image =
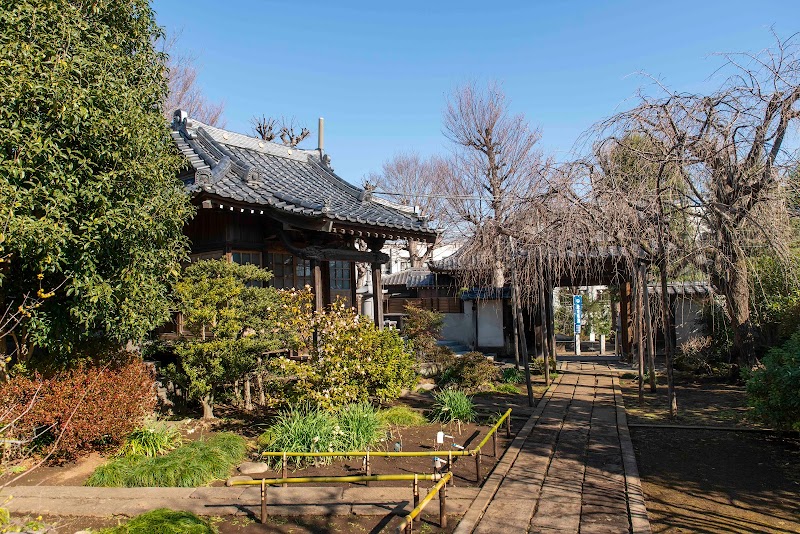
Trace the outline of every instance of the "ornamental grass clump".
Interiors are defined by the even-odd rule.
[[[338,424],[342,433],[343,450],[350,451],[363,451],[371,448],[385,438],[385,426],[376,409],[369,403],[348,404],[337,413]]]
[[[135,457],[144,456],[153,457],[165,454],[175,449],[181,445],[182,441],[181,435],[174,426],[170,426],[162,422],[158,422],[141,428],[134,429],[125,439],[125,441],[116,454],[115,457]]]
[[[521,370],[514,367],[507,367],[502,370],[501,382],[508,384],[516,384],[524,382],[524,374]]]
[[[387,425],[402,427],[408,427],[425,425],[428,422],[424,416],[418,412],[406,406],[395,406],[378,412],[378,417]]]
[[[457,389],[447,389],[434,394],[434,403],[431,415],[431,420],[447,423],[455,421],[468,422],[475,421],[476,415],[473,400],[462,391]]]
[[[117,458],[99,467],[86,482],[86,486],[113,487],[198,487],[229,476],[231,469],[244,459],[247,448],[245,439],[233,433],[221,433],[209,438],[186,444],[162,456],[152,457],[145,456]]]
[[[376,446],[385,438],[385,425],[374,407],[367,403],[355,403],[344,406],[337,412],[327,411],[310,404],[302,405],[281,412],[273,425],[257,439],[262,451],[279,452],[332,452],[363,451]],[[288,457],[287,462],[296,468],[300,468],[310,463],[321,464],[329,464],[334,457]],[[263,461],[279,466],[283,459],[276,457],[267,457]]]
[[[262,451],[289,452],[307,452],[338,451],[343,449],[345,443],[344,434],[334,414],[307,403],[281,412],[272,426],[257,439]],[[290,457],[287,461],[294,464],[296,468],[303,466],[310,459],[299,457]],[[316,461],[326,464],[331,462],[330,457],[321,457]],[[266,458],[265,461],[280,464],[281,458]]]
[[[101,530],[101,534],[214,534],[218,531],[211,524],[190,512],[170,510],[162,508],[150,511],[137,516],[119,526]]]

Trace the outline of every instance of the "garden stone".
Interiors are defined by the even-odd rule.
[[[263,474],[271,470],[268,464],[261,462],[243,462],[239,467],[239,472],[244,475],[248,475]]]

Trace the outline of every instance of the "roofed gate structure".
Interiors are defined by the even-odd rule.
[[[381,267],[389,258],[380,251],[386,240],[407,238],[433,243],[437,233],[429,228],[425,219],[394,204],[371,195],[370,191],[353,186],[335,174],[321,144],[317,150],[300,149],[213,127],[192,119],[183,111],[177,110],[172,121],[172,138],[190,165],[180,175],[197,209],[196,215],[186,226],[185,233],[191,241],[191,259],[227,258],[232,262],[257,264],[271,270],[274,276],[271,282],[277,288],[299,288],[309,285],[315,294],[315,306],[318,310],[340,298],[352,306],[355,302],[355,262],[370,263],[375,287],[380,287]],[[383,305],[381,293],[376,292],[374,316],[377,325],[383,327]]]

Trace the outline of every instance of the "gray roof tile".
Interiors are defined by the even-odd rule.
[[[225,198],[317,218],[325,218],[384,228],[434,236],[436,232],[428,228],[425,220],[399,207],[395,207],[383,200],[377,201],[371,198],[359,200],[365,194],[363,190],[348,183],[334,173],[321,159],[318,151],[299,149],[261,140],[199,123],[176,112],[172,136],[178,148],[195,170],[195,181],[186,186],[194,194],[205,192]]]

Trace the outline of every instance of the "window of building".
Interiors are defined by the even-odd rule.
[[[266,267],[272,271],[273,277],[271,284],[277,289],[301,288],[307,285],[312,285],[312,270],[310,260],[302,259],[287,253],[267,253]]]
[[[231,262],[241,265],[252,265],[261,266],[261,252],[243,251],[233,251],[231,254]],[[247,283],[247,287],[262,287],[262,281],[253,281]]]
[[[312,272],[311,261],[295,257],[294,259],[295,263],[295,287],[301,288],[307,285],[312,286]]]
[[[330,274],[331,290],[351,290],[351,266],[350,262],[342,261],[330,261]]]
[[[242,265],[253,264],[251,265],[261,266],[261,252],[253,252],[233,251],[231,257],[233,262]]]
[[[294,280],[294,264],[292,255],[283,253],[267,253],[267,258],[266,267],[273,273],[273,277],[270,282],[272,286],[278,289],[283,289],[295,287]]]

